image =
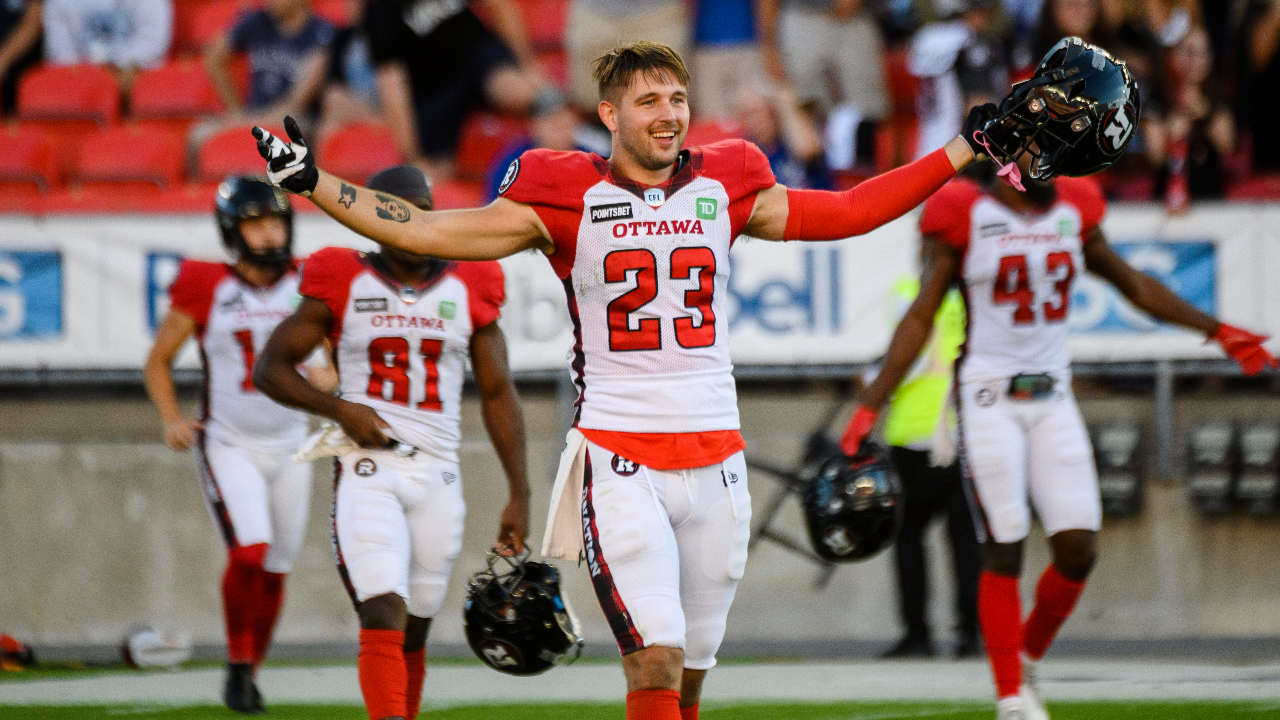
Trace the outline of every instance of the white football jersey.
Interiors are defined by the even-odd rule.
[[[1057,198],[1053,205],[1039,214],[1023,214],[1010,209],[968,181],[953,181],[928,200],[921,221],[921,232],[955,247],[964,254],[960,279],[968,315],[967,339],[959,366],[959,379],[963,382],[990,380],[1026,373],[1048,373],[1068,370],[1070,363],[1067,322],[1075,279],[1084,271],[1083,244],[1102,219],[1106,205],[1095,185],[1089,180],[1062,178],[1056,180]]]
[[[452,263],[421,286],[406,286],[383,272],[362,253],[344,248],[326,248],[311,256],[304,267],[300,293],[327,303],[334,319],[331,337],[340,379],[340,394],[344,399],[372,407],[391,427],[390,436],[438,458],[456,463],[460,439],[460,403],[473,330],[497,320],[504,297],[503,273],[497,263]]]
[[[757,192],[776,183],[764,156],[750,143],[730,141],[694,149],[684,156],[671,180],[651,188],[612,175],[606,162],[594,155],[535,150],[524,154],[508,172],[503,196],[533,206],[552,234],[556,249],[549,259],[564,283],[576,339],[569,364],[581,391],[577,424],[580,428],[635,433],[682,433],[736,430],[739,426],[735,386],[729,354],[727,294],[730,246],[749,218]]]
[[[185,260],[170,290],[171,308],[193,316],[197,325],[197,340],[205,376],[201,417],[207,431],[211,434],[232,439],[247,446],[284,450],[294,449],[307,433],[307,417],[305,413],[280,405],[255,389],[252,383],[253,365],[275,327],[293,312],[299,299],[297,273],[291,269],[270,287],[257,287],[244,280],[227,264]]]

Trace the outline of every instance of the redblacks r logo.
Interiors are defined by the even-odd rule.
[[[614,472],[619,475],[624,476],[629,476],[635,474],[639,469],[639,464],[615,454],[612,459],[611,465]]]

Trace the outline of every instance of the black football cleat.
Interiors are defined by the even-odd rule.
[[[936,656],[936,652],[932,642],[929,637],[920,635],[908,634],[901,639],[898,643],[891,648],[881,653],[880,658],[887,659],[931,658]]]
[[[243,714],[262,714],[266,712],[260,694],[253,680],[253,666],[249,664],[235,664],[229,663],[227,667],[227,673],[223,696],[224,702],[229,709],[235,712]]]

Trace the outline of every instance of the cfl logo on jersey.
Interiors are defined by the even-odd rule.
[[[1118,154],[1124,150],[1132,134],[1138,114],[1132,104],[1127,104],[1123,107],[1111,110],[1104,117],[1099,129],[1101,148],[1113,154]]]
[[[612,459],[611,464],[613,471],[620,476],[627,476],[634,475],[639,469],[639,464],[615,454]]]
[[[353,470],[356,475],[363,477],[369,477],[376,473],[377,469],[375,462],[368,458],[362,458],[355,463]]]

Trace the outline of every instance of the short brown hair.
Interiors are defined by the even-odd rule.
[[[643,40],[629,45],[615,48],[595,60],[593,64],[593,79],[597,82],[600,99],[614,101],[629,87],[638,74],[655,81],[673,77],[679,83],[687,88],[689,84],[689,75],[685,63],[676,51],[664,44]]]

